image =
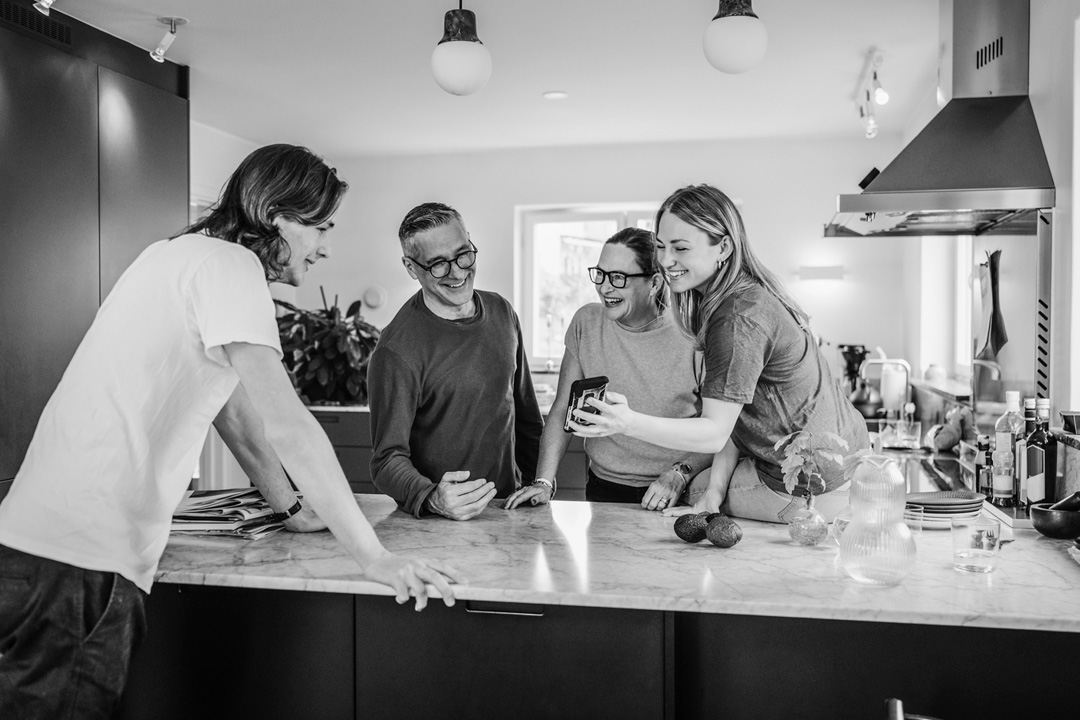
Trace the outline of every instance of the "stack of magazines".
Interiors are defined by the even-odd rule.
[[[282,523],[271,518],[273,511],[257,489],[248,487],[219,490],[204,490],[188,491],[173,514],[171,532],[175,534],[194,535],[220,535],[256,539],[277,532],[285,527]]]

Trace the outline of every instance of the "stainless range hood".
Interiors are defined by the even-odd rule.
[[[939,68],[939,91],[949,101],[909,145],[858,194],[838,195],[837,214],[825,228],[825,236],[922,236],[935,235],[1036,234],[1038,210],[1054,207],[1055,189],[1028,94],[1029,0],[942,0],[940,7],[941,64]]]

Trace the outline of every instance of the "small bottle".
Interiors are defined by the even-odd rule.
[[[988,498],[992,497],[993,479],[993,469],[989,435],[978,435],[977,440],[977,450],[975,458],[976,470],[976,488],[978,492],[982,493]]]
[[[1016,444],[1024,435],[1024,419],[1020,412],[1020,393],[1016,391],[1006,391],[1005,395],[1006,401],[1006,412],[995,422],[995,442],[994,447],[995,451],[1003,451],[1016,452]],[[1017,491],[1017,480],[1014,476],[1014,487],[1013,494],[1015,499]],[[1016,463],[1014,458],[1013,465],[1015,474]]]
[[[992,505],[1002,508],[1012,508],[1015,504],[1013,482],[1014,473],[1013,460],[1014,453],[1009,450],[997,450],[992,453],[992,491],[988,497]]]

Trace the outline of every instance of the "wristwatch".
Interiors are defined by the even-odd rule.
[[[270,520],[277,522],[282,522],[299,513],[302,509],[302,505],[300,499],[298,498],[293,506],[283,511],[274,513],[269,516]]]
[[[550,490],[550,499],[553,499],[556,491],[556,483],[554,479],[549,480],[545,478],[535,478],[532,484],[535,485],[537,484],[545,486]]]

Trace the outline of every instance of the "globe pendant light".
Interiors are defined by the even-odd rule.
[[[736,74],[743,73],[757,65],[763,58],[767,49],[768,40],[765,26],[753,11],[750,0],[720,0],[717,14],[706,28],[703,40],[703,47],[708,62],[715,68],[725,73]]]
[[[490,53],[477,37],[475,13],[463,10],[459,1],[459,9],[446,12],[444,19],[444,35],[434,50],[431,57],[432,73],[437,84],[448,93],[460,96],[472,94],[484,86],[491,76],[492,64]]]

